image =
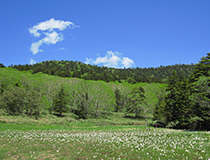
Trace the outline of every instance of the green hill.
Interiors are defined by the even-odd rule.
[[[101,81],[85,80],[77,78],[65,78],[57,76],[48,75],[41,72],[35,73],[37,74],[32,74],[31,71],[19,71],[15,69],[11,68],[0,68],[0,83],[1,97],[2,93],[14,87],[24,89],[28,93],[35,91],[40,99],[39,108],[40,115],[45,115],[51,113],[53,114],[53,101],[63,85],[68,98],[67,102],[68,110],[65,114],[69,114],[71,118],[76,118],[78,114],[76,112],[78,105],[74,105],[79,101],[84,100],[87,104],[88,113],[86,118],[97,118],[105,116],[110,113],[110,114],[114,113],[115,108],[115,95],[114,91],[118,88],[121,94],[123,103],[121,107],[121,112],[124,112],[127,104],[127,97],[133,87],[140,86],[144,88],[149,113],[153,113],[152,112],[158,100],[158,96],[162,93],[160,92],[165,88],[166,84],[154,83],[140,83],[132,84],[125,82],[121,83],[115,82],[106,83],[108,82]],[[30,112],[27,109],[24,113]]]
[[[187,79],[193,71],[194,69],[194,65],[188,65],[182,64],[167,66],[161,66],[156,68],[150,67],[152,68],[139,68],[117,69],[113,68],[101,67],[94,65],[84,64],[83,62],[65,61],[57,61],[53,60],[55,61],[46,61],[32,65],[13,65],[9,67],[15,68],[21,71],[25,71],[29,70],[34,74],[40,72],[46,73],[46,74],[50,75],[54,75],[62,77],[74,77],[81,78],[87,80],[101,80],[107,82],[113,81],[113,82],[117,81],[121,83],[122,82],[127,82],[132,84],[137,83],[143,82],[150,83],[165,83],[172,72],[174,70],[176,71],[179,76],[184,75]]]

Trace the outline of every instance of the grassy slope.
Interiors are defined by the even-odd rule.
[[[77,84],[85,81],[80,79],[76,78],[62,78],[60,77],[47,75],[42,73],[32,74],[29,72],[21,72],[15,69],[7,68],[0,68],[0,84],[3,86],[7,86],[14,85],[17,83],[21,84],[24,87],[34,88],[39,87],[44,96],[43,100],[45,104],[44,105],[43,111],[45,114],[40,117],[39,121],[32,120],[26,117],[25,118],[21,117],[7,116],[3,115],[3,113],[0,113],[0,121],[9,123],[30,124],[50,124],[48,125],[55,124],[67,124],[71,122],[77,122],[74,118],[73,114],[68,114],[63,118],[58,118],[54,116],[48,114],[47,108],[50,103],[46,97],[49,92],[56,93],[60,85],[64,84],[70,94],[72,90],[77,89]],[[161,88],[165,88],[165,84],[151,83],[152,84],[147,83],[143,83],[132,85],[128,83],[117,83],[113,82],[109,83],[106,83],[102,81],[86,81],[89,85],[93,88],[98,85],[102,86],[106,93],[110,95],[110,102],[112,107],[115,98],[114,95],[114,91],[117,86],[120,89],[123,95],[127,93],[135,86],[142,86],[146,92],[147,102],[150,109],[152,111],[157,102],[157,94],[160,94]],[[120,113],[115,113],[111,112],[107,116],[102,118],[98,120],[92,119],[87,120],[88,122],[93,123],[97,125],[118,125],[123,124],[121,125],[138,124],[144,124],[138,121],[139,120],[124,118],[124,114]],[[93,91],[94,93],[94,88]]]

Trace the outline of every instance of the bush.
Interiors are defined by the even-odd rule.
[[[154,124],[153,126],[157,128],[157,127],[160,128],[165,128],[167,124],[166,121],[162,120],[157,120]]]

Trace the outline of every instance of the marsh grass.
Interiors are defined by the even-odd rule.
[[[0,124],[0,159],[210,159],[210,146],[209,142],[210,134],[209,132],[188,132],[176,130],[155,129],[147,130],[147,132],[143,126],[108,126],[104,127],[96,126],[91,126],[76,128],[57,126],[44,126],[8,124]]]
[[[31,117],[26,115],[18,116],[11,116],[6,114],[5,115],[1,109],[0,112],[0,123],[18,124],[39,125],[60,125],[76,127],[83,126],[98,126],[117,125],[144,125],[144,118],[140,119],[126,118],[124,113],[121,113],[107,112],[106,115],[100,118],[95,118],[97,119],[92,118],[84,120],[85,119],[77,119],[74,114],[73,116],[70,112],[70,114],[64,114],[63,117],[59,117],[55,115],[49,114],[41,115],[37,120],[33,117],[34,118],[29,118]],[[149,119],[151,119],[150,116]]]
[[[48,114],[44,115],[37,120],[26,116],[9,116],[0,112],[0,159],[168,159],[210,159],[210,132],[189,132],[178,130],[162,129],[150,128],[150,130],[145,130],[144,120],[125,117],[123,113],[109,113],[104,117],[96,119],[90,119],[84,120],[76,119],[70,115],[67,114],[63,117],[56,117],[58,116]]]

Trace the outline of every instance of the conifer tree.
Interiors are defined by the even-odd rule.
[[[129,113],[134,113],[136,118],[140,117],[141,112],[143,111],[143,107],[145,100],[146,96],[145,98],[145,92],[143,88],[141,87],[134,87],[129,96],[130,101],[130,105],[127,108],[126,112]]]
[[[193,127],[196,129],[206,129],[210,130],[210,84],[210,52],[209,54],[208,52],[206,57],[202,57],[198,64],[196,64],[195,69],[193,73],[190,78],[192,90],[192,94],[190,98],[191,98],[192,102],[192,106],[193,116],[191,119],[191,123],[195,124],[194,125]]]
[[[192,122],[194,122],[194,124],[193,128],[201,130],[205,129],[210,130],[210,77],[200,76],[198,80],[194,84],[194,92],[191,97],[192,101],[192,105],[193,115],[194,117],[190,120],[197,120]]]
[[[115,112],[116,112],[120,111],[122,104],[122,99],[120,91],[117,87],[115,90],[115,104],[116,102],[115,107]]]
[[[61,116],[63,112],[67,112],[68,109],[67,104],[67,96],[65,92],[63,85],[60,90],[56,96],[53,103],[54,105],[54,111],[58,113],[59,113],[60,117]]]
[[[199,81],[198,80],[200,76],[204,76],[209,77],[210,75],[210,52],[209,54],[208,52],[206,57],[202,57],[198,64],[195,65],[195,67],[194,71],[191,76],[190,79],[191,82]]]
[[[165,117],[168,123],[172,122],[176,123],[176,122],[180,123],[184,123],[188,117],[187,114],[188,112],[189,114],[190,106],[190,101],[189,99],[190,91],[188,87],[188,80],[183,77],[179,78],[177,75],[176,71],[173,71],[171,76],[169,77],[168,84],[166,91],[168,92],[167,96],[165,98]]]

